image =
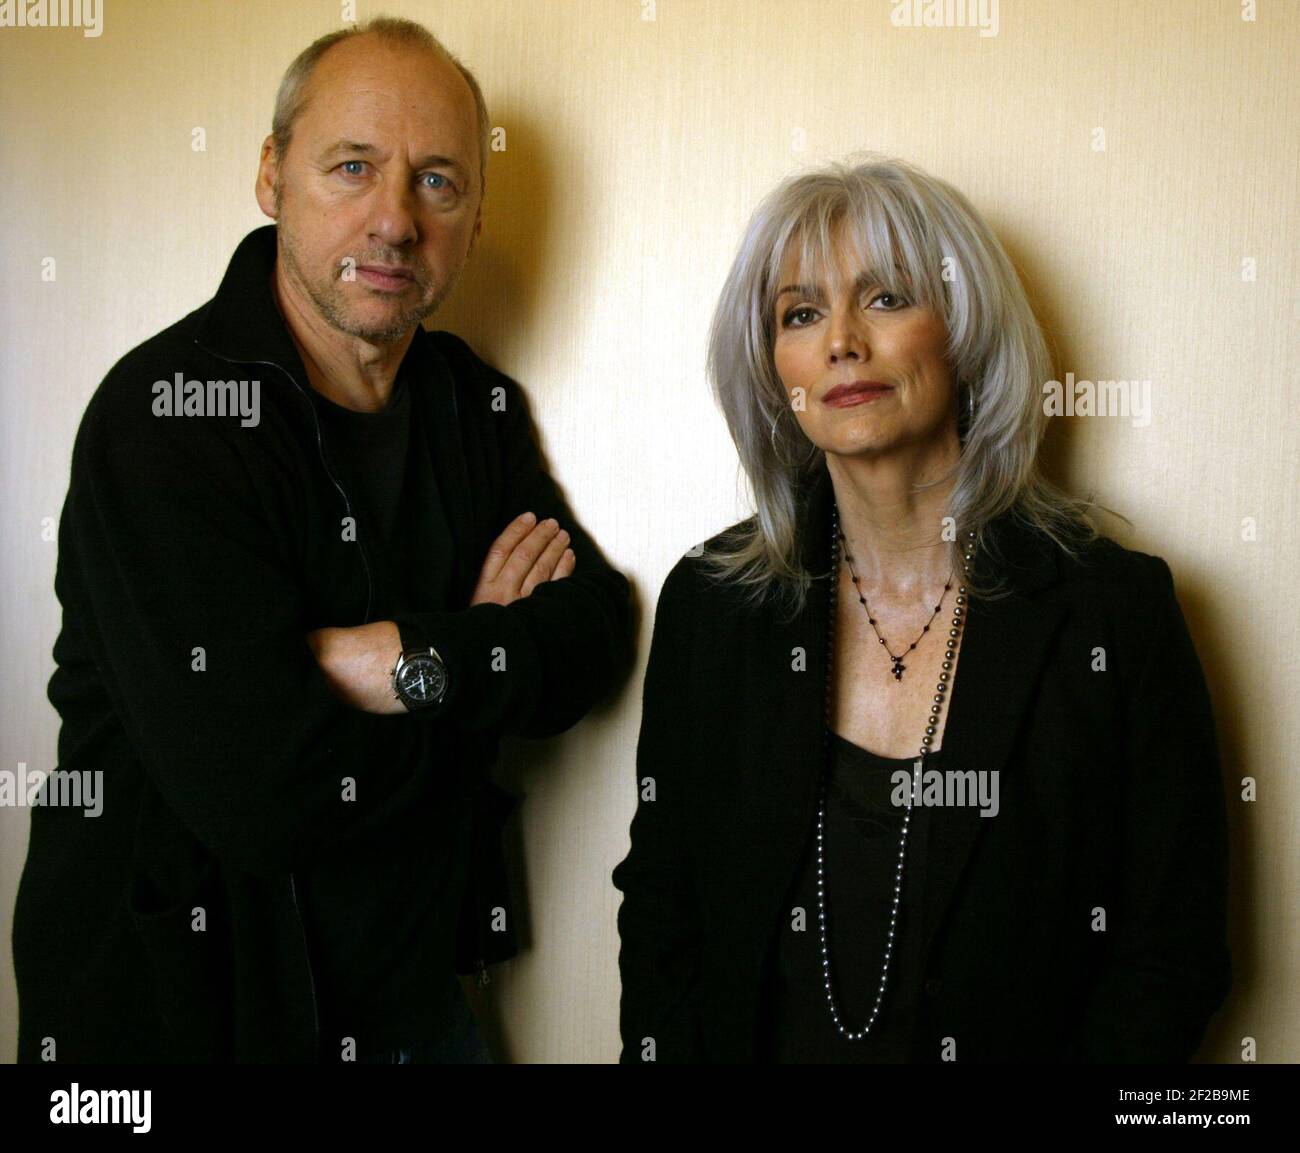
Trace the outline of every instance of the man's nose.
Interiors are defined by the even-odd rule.
[[[409,180],[404,177],[383,179],[379,186],[372,207],[370,231],[375,238],[392,247],[399,247],[413,243],[418,235],[412,201],[414,193]]]

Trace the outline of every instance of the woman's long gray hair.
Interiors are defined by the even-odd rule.
[[[1050,376],[1051,357],[1020,280],[999,241],[959,190],[903,161],[870,154],[856,163],[840,162],[787,178],[763,200],[750,221],[716,307],[709,336],[707,370],[716,399],[723,412],[753,494],[756,513],[724,538],[732,548],[706,546],[701,558],[716,577],[738,583],[754,602],[779,589],[798,613],[814,575],[804,569],[799,553],[798,494],[826,460],[793,420],[788,396],[774,366],[774,311],[779,272],[792,245],[800,254],[800,283],[817,283],[816,273],[833,271],[835,232],[841,220],[846,226],[841,239],[881,288],[940,314],[946,322],[961,450],[947,512],[957,527],[952,544],[954,571],[961,572],[963,543],[974,530],[977,549],[990,547],[984,528],[1009,508],[1071,553],[1098,534],[1090,516],[1096,502],[1070,497],[1039,474],[1038,449],[1048,424],[1041,389]],[[966,582],[972,596],[1004,596],[1000,581],[980,587],[977,579]],[[951,472],[916,491],[951,480]]]

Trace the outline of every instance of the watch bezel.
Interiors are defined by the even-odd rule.
[[[395,695],[409,709],[428,708],[439,704],[446,698],[448,687],[448,672],[445,663],[435,649],[431,646],[401,653],[392,673],[392,685]],[[403,677],[413,666],[426,665],[436,670],[441,683],[435,696],[425,697],[414,696],[407,692],[403,682]]]

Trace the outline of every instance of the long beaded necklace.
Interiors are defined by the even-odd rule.
[[[877,995],[866,1024],[856,1032],[844,1025],[832,988],[825,893],[824,844],[825,802],[830,766],[830,741],[825,737],[826,756],[819,792],[817,823],[817,884],[823,979],[830,1015],[841,1036],[850,1041],[861,1040],[869,1034],[877,1020],[886,989],[893,950],[911,816],[922,774],[925,759],[928,755],[951,678],[954,657],[966,613],[966,588],[964,583],[959,585],[940,675],[919,753],[920,764],[914,768],[912,790],[902,823],[889,924]],[[826,705],[825,732],[829,734],[837,598],[840,536],[837,505],[832,501],[831,570],[836,576],[831,589],[826,668]],[[963,569],[968,578],[973,555],[975,532],[971,530],[964,554]],[[896,671],[901,658],[895,657]],[[895,670],[896,679],[902,678]]]

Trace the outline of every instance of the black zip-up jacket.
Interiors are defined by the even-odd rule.
[[[35,807],[13,927],[21,1061],[316,1061],[318,1007],[295,878],[333,849],[428,801],[434,774],[460,773],[475,801],[475,852],[456,955],[461,972],[514,954],[513,937],[488,931],[491,909],[505,904],[498,824],[513,800],[487,777],[501,734],[540,738],[566,731],[608,692],[631,661],[629,583],[605,562],[541,465],[521,388],[449,333],[416,331],[415,365],[442,357],[444,372],[411,377],[455,544],[451,608],[406,614],[402,639],[432,642],[449,669],[449,700],[435,715],[378,716],[347,707],[333,695],[304,637],[313,628],[369,623],[372,591],[363,525],[347,532],[354,509],[328,458],[314,392],[271,292],[277,237],[272,224],[242,240],[214,299],[121,358],[96,390],[78,428],[60,529],[56,590],[64,611],[48,696],[62,717],[57,766],[64,772],[102,772],[102,814],[92,818],[73,808]],[[511,604],[467,606],[486,552],[511,519],[529,509],[569,530],[577,569]],[[259,417],[155,415],[155,382],[258,380]]]

